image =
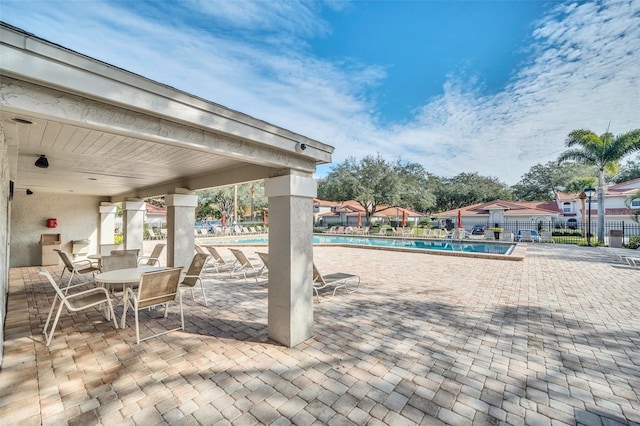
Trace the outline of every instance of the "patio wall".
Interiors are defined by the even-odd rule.
[[[95,196],[40,193],[34,189],[34,194],[27,196],[24,190],[16,191],[11,207],[11,218],[10,222],[11,236],[10,242],[11,246],[10,267],[41,265],[41,247],[39,243],[41,234],[46,233],[61,233],[61,248],[68,253],[72,253],[72,240],[90,239],[90,244],[87,248],[87,253],[96,253],[98,245],[98,232],[100,223],[99,206],[102,201],[108,201],[108,198]],[[47,228],[47,218],[57,218],[57,228]]]
[[[8,149],[4,131],[0,125],[0,272],[0,366],[2,362],[4,341],[4,326],[6,314],[6,300],[8,289],[8,275],[9,253],[8,241],[9,205],[8,197],[9,193],[9,174]]]

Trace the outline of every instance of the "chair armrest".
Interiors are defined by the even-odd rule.
[[[94,265],[91,260],[87,259],[83,259],[83,260],[74,261],[73,263],[74,267],[76,267],[84,265],[88,265],[89,267],[93,267]]]
[[[67,295],[66,300],[72,299],[84,296],[88,294],[101,292],[105,294],[105,295],[109,300],[109,294],[106,288],[102,287],[97,287],[90,289],[81,292],[70,294],[72,295]]]

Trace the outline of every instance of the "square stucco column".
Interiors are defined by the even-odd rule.
[[[143,249],[143,240],[144,234],[143,230],[144,224],[144,216],[146,209],[145,201],[135,200],[128,200],[123,203],[123,215],[124,243],[125,249]]]
[[[181,266],[188,269],[194,255],[195,206],[196,208],[199,198],[194,194],[168,194],[166,197],[167,215],[167,266]]]
[[[115,218],[117,211],[117,206],[109,203],[101,203],[99,208],[100,216],[100,229],[98,247],[100,253],[103,253],[102,248],[106,248],[105,252],[115,247],[114,236],[115,238]]]
[[[316,182],[312,177],[289,175],[265,180],[265,192],[268,197],[269,209],[269,267],[268,290],[268,331],[269,337],[286,346],[292,347],[313,336],[313,314],[312,273],[313,249],[312,243],[313,225],[313,207],[312,200],[316,195]]]

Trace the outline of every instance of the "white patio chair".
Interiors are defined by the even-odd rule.
[[[116,329],[118,328],[114,313],[113,306],[107,290],[101,287],[92,288],[78,293],[68,294],[64,293],[45,268],[41,268],[39,274],[47,279],[56,292],[43,330],[46,341],[46,346],[50,345],[63,308],[66,307],[69,312],[75,312],[99,305],[106,304],[108,311],[108,317],[112,319]],[[55,306],[59,301],[59,306],[54,320],[50,329],[48,328]]]
[[[134,311],[136,334],[136,341],[138,344],[142,341],[172,332],[180,329],[184,330],[184,317],[181,293],[179,290],[179,281],[182,268],[178,267],[157,271],[149,272],[142,275],[137,289],[127,288],[124,300],[124,306],[122,320],[122,328],[126,327],[126,314],[130,306]],[[168,330],[140,339],[139,322],[138,312],[142,309],[149,308],[160,305],[164,305],[165,309],[164,317],[166,318],[168,314],[168,303],[177,301],[179,305],[180,312],[181,326]]]
[[[136,260],[136,262],[139,256],[140,250],[141,249],[126,249],[122,250],[112,250],[109,254],[113,256],[120,255],[135,254]]]
[[[196,253],[193,258],[191,263],[186,273],[182,278],[180,285],[181,288],[186,288],[190,289],[192,297],[195,299],[193,291],[193,288],[199,281],[204,301],[204,305],[208,307],[208,304],[202,278],[201,277],[202,272],[210,257],[210,255],[206,253]]]
[[[53,249],[56,251],[63,262],[64,267],[59,279],[60,284],[65,271],[70,271],[70,276],[63,293],[67,294],[69,288],[73,287],[71,285],[74,275],[80,276],[91,273],[93,275],[101,270],[98,266],[87,259],[86,260],[72,261],[69,255],[65,252],[59,249]]]
[[[157,265],[161,267],[160,256],[166,245],[166,244],[162,243],[154,245],[154,248],[149,256],[141,256],[137,259],[139,264],[143,264],[149,266],[153,266]]]

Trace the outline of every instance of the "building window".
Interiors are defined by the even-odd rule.
[[[572,213],[573,211],[571,203],[567,202],[566,202],[564,203],[563,204],[563,213]]]
[[[631,208],[640,208],[640,198],[636,198],[631,201]]]

